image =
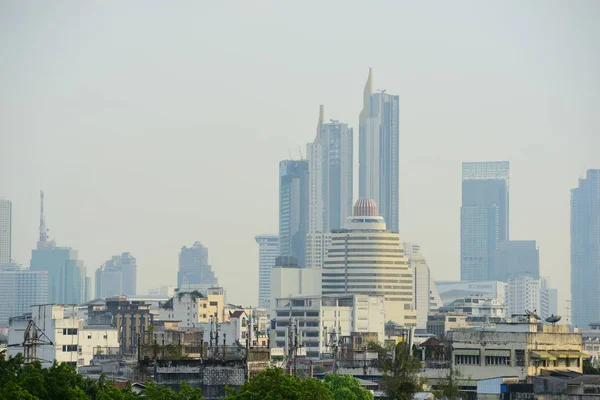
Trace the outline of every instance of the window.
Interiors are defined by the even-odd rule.
[[[450,322],[456,322],[456,317],[449,317],[448,320]]]
[[[87,337],[87,339],[92,339],[92,335],[90,334],[88,334]]]
[[[510,365],[510,357],[498,356],[487,356],[486,355],[485,360],[486,365]]]
[[[64,328],[63,331],[63,335],[77,335],[77,328]]]
[[[214,301],[211,301],[210,304],[210,306],[218,306],[218,302]]]
[[[63,345],[62,347],[62,351],[65,352],[74,352],[78,351],[78,346],[76,345]]]
[[[480,365],[480,356],[466,355],[456,355],[455,358],[455,363],[458,365]]]
[[[515,354],[516,366],[525,366],[525,350],[515,350]]]

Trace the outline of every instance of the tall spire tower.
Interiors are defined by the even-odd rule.
[[[393,232],[399,232],[399,97],[380,91],[374,92],[374,75],[373,68],[369,68],[369,75],[363,91],[363,107],[359,116],[359,198],[372,198],[378,204],[381,216],[383,216],[389,229]]]
[[[46,228],[44,212],[44,192],[40,190],[40,214],[39,237],[37,247],[38,249],[42,249],[46,248],[53,247],[54,243],[53,241],[48,241],[48,234],[47,236],[48,229]]]

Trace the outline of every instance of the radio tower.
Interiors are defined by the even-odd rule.
[[[47,248],[54,247],[54,241],[48,241],[48,236],[47,234],[48,230],[46,227],[44,213],[44,192],[40,190],[40,218],[39,235],[39,239],[37,245],[37,249],[43,249]]]

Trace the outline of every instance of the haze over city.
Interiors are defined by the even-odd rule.
[[[400,239],[420,244],[436,280],[459,280],[460,272],[461,163],[467,161],[510,161],[510,239],[538,240],[541,272],[559,291],[559,311],[569,297],[570,193],[587,169],[600,168],[600,54],[599,3],[592,1],[566,2],[448,2],[432,4],[400,2],[304,2],[295,4],[274,2],[191,2],[179,7],[160,2],[41,2],[35,5],[9,1],[0,3],[0,196],[12,200],[13,259],[27,267],[38,236],[40,188],[46,192],[46,223],[58,245],[76,248],[90,273],[116,253],[130,252],[138,259],[138,291],[176,282],[179,250],[199,240],[209,248],[209,260],[231,303],[250,303],[257,298],[258,250],[253,236],[278,231],[278,161],[306,156],[306,143],[314,139],[320,103],[325,105],[325,120],[342,120],[355,130],[354,156],[358,157],[358,118],[369,67],[373,67],[375,87],[400,96]],[[359,194],[355,161],[355,200]]]

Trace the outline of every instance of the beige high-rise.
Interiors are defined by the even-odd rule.
[[[347,219],[345,229],[333,230],[331,244],[323,266],[322,281],[322,294],[363,294],[384,296],[386,319],[407,326],[416,326],[416,313],[413,307],[414,292],[413,273],[404,254],[404,249],[400,242],[399,234],[388,231],[383,217],[379,216],[374,200],[359,199],[354,207],[354,216]]]

